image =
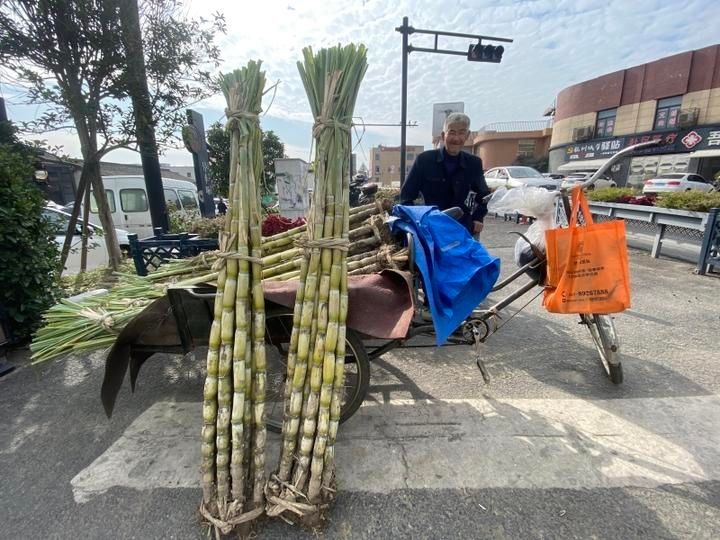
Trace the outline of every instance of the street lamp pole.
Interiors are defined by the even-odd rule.
[[[483,45],[482,40],[489,41],[511,43],[513,39],[461,33],[411,28],[407,15],[404,16],[402,26],[396,28],[396,31],[402,34],[401,120],[400,167],[400,176],[401,186],[404,182],[406,175],[406,145],[407,101],[408,57],[412,51],[459,56],[466,56],[469,61],[496,63],[501,61],[504,50],[503,46],[495,46],[487,44]],[[471,44],[467,51],[458,51],[438,48],[438,36],[466,38],[477,40],[477,44]],[[434,35],[434,48],[413,47],[409,42],[409,35],[414,33]]]

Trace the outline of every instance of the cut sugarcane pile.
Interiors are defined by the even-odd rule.
[[[216,279],[216,275],[203,261],[171,260],[156,272],[144,277],[131,274],[116,274],[118,280],[114,287],[103,294],[85,295],[74,300],[64,299],[49,309],[43,316],[44,325],[36,332],[31,343],[32,363],[40,363],[68,353],[99,349],[112,346],[121,330],[153,301],[164,296],[168,286],[190,286]]]
[[[168,260],[160,268],[146,276],[116,273],[118,281],[106,294],[95,296],[87,296],[77,300],[63,299],[45,313],[43,325],[34,336],[31,348],[33,362],[39,363],[70,353],[101,349],[112,346],[118,334],[127,324],[153,301],[164,296],[168,287],[188,287],[201,283],[217,284],[218,272],[212,268],[217,259],[217,252],[207,252],[193,258]],[[383,222],[392,206],[392,201],[385,201],[350,209],[350,238],[352,243],[347,261],[350,275],[373,273],[386,268],[407,269],[407,251],[389,235]],[[270,281],[298,279],[302,251],[294,246],[307,228],[303,226],[263,239],[263,279]]]

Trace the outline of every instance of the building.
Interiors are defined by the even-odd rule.
[[[161,163],[161,169],[163,172],[168,171],[177,174],[181,176],[186,180],[193,182],[195,182],[195,171],[194,166],[174,166],[170,164],[165,163]]]
[[[390,147],[382,146],[372,148],[370,159],[370,171],[373,181],[381,184],[387,187],[400,187],[400,157],[401,155],[399,146]],[[424,147],[416,145],[408,145],[406,148],[406,172],[409,172],[418,154],[424,151]]]
[[[535,121],[521,121],[496,123],[487,125],[472,133],[472,153],[481,158],[485,169],[516,164],[522,164],[545,170],[552,132],[552,119]]]
[[[619,185],[641,186],[645,179],[664,172],[695,172],[710,180],[720,171],[720,44],[678,54],[585,81],[562,90],[557,97],[549,158],[551,172],[595,171],[618,150],[642,141],[655,140],[662,141],[658,146],[643,150],[615,165],[609,173]]]

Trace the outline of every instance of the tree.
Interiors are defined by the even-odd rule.
[[[8,318],[13,339],[21,340],[30,336],[40,323],[42,314],[55,300],[58,260],[59,256],[52,225],[43,217],[44,200],[39,190],[32,182],[33,162],[36,157],[34,150],[18,142],[13,125],[9,122],[0,122],[0,282],[0,304]]]
[[[83,165],[71,227],[76,218],[85,189],[91,184],[98,205],[100,221],[105,231],[111,267],[118,267],[120,253],[100,175],[99,159],[116,148],[137,149],[133,113],[126,100],[131,94],[127,69],[127,54],[120,35],[119,0],[5,0],[0,18],[0,64],[13,73],[26,88],[29,103],[43,104],[44,110],[38,118],[24,127],[39,133],[70,128],[76,132],[80,141]],[[225,29],[223,16],[215,15],[212,20],[186,20],[179,0],[143,0],[139,8],[147,77],[151,93],[152,121],[158,139],[166,145],[176,145],[179,128],[185,123],[184,110],[190,104],[214,93],[214,84],[207,66],[219,66],[219,50],[214,41],[216,33]]]
[[[230,137],[222,123],[216,121],[207,132],[207,140],[210,161],[209,176],[214,192],[223,197],[228,197],[228,187],[230,152]],[[275,189],[274,159],[285,158],[284,145],[277,135],[272,131],[263,132],[262,145],[265,178],[261,187],[263,195],[274,193]]]

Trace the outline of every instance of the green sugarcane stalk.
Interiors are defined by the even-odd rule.
[[[312,502],[320,502],[320,490],[324,460],[328,439],[330,419],[330,411],[336,360],[336,354],[340,315],[340,299],[343,262],[347,257],[347,253],[339,249],[333,249],[331,253],[332,263],[330,279],[330,290],[328,311],[329,319],[324,346],[321,376],[317,427],[312,456],[310,479],[308,486],[308,499]],[[333,219],[335,235],[348,239],[348,231],[344,227],[344,209],[347,205],[339,204],[334,207]],[[348,197],[345,192],[344,179],[347,172],[347,160],[343,160],[340,170],[336,172],[335,190],[340,200],[344,202]],[[344,145],[340,145],[340,151],[344,151]]]
[[[317,304],[315,321],[316,325],[313,342],[312,362],[310,368],[310,379],[305,381],[309,391],[304,391],[304,405],[302,413],[301,428],[298,444],[298,458],[294,473],[293,483],[296,488],[301,489],[307,477],[315,434],[317,412],[319,403],[320,383],[325,347],[325,342],[328,320],[328,303],[330,291],[330,273],[332,265],[332,250],[324,248],[321,251],[320,279],[317,297]],[[327,238],[332,236],[334,222],[333,215],[329,210],[335,208],[335,197],[331,194],[327,194],[325,202],[326,215],[325,213],[323,235]]]
[[[265,308],[264,293],[262,285],[262,265],[253,262],[251,267],[252,275],[252,292],[253,324],[252,329],[253,349],[252,353],[254,378],[252,390],[253,430],[254,435],[252,448],[254,473],[253,478],[253,494],[252,499],[255,507],[263,506],[264,500],[264,490],[266,481],[265,472],[266,427],[265,420],[266,374],[265,325]],[[250,243],[252,250],[252,256],[257,259],[262,257],[261,211],[259,203],[260,199],[260,185],[258,181],[258,175],[254,174],[251,178],[250,215]],[[255,156],[255,171],[262,173],[262,150],[261,141],[258,137],[251,149]]]
[[[282,274],[291,271],[296,271],[302,266],[302,259],[299,254],[296,259],[286,260],[285,262],[274,265],[263,265],[262,277],[264,278]]]

